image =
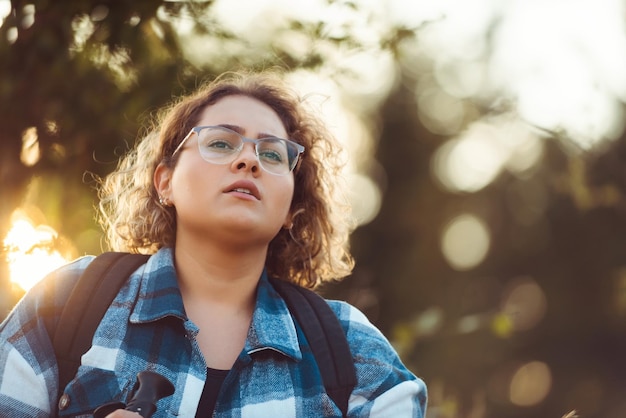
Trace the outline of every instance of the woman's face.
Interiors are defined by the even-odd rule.
[[[274,175],[264,170],[259,164],[253,143],[244,143],[242,151],[230,164],[215,164],[205,161],[200,155],[197,142],[198,135],[193,134],[179,151],[178,161],[173,169],[160,165],[155,173],[155,183],[160,195],[169,199],[176,208],[177,224],[177,243],[187,236],[197,239],[212,239],[224,245],[267,245],[287,222],[294,189],[294,178],[291,172],[285,175]],[[196,126],[227,125],[246,137],[256,139],[269,136],[287,138],[287,133],[278,115],[268,106],[262,102],[246,96],[234,95],[225,97],[204,109]]]

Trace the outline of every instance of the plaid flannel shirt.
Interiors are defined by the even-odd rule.
[[[96,407],[111,401],[128,401],[138,372],[148,369],[161,373],[176,385],[175,395],[159,400],[154,417],[194,417],[208,369],[195,339],[199,329],[186,317],[176,278],[171,249],[162,249],[135,272],[114,300],[96,331],[91,349],[83,355],[76,378],[65,388],[67,403],[58,416],[89,416]],[[338,409],[326,394],[315,360],[299,328],[294,322],[284,301],[274,289],[263,273],[258,286],[256,305],[245,345],[225,380],[217,401],[214,418],[282,417],[314,418],[342,416]],[[26,294],[0,326],[0,417],[53,417],[57,414],[58,368],[44,321],[57,321],[66,296],[93,257],[83,257],[57,270]],[[358,383],[349,400],[349,417],[424,417],[426,404],[426,388],[423,382],[407,369],[385,337],[355,308],[345,302],[328,301],[343,325],[355,361]]]

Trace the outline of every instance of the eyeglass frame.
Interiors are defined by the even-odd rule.
[[[238,157],[243,150],[243,145],[246,143],[253,143],[256,157],[262,169],[273,175],[286,175],[293,172],[300,161],[300,156],[305,152],[305,147],[302,145],[292,140],[273,136],[269,136],[257,139],[249,138],[232,129],[225,126],[217,125],[194,126],[171,154],[172,159],[182,148],[185,143],[192,135],[194,132],[200,139],[200,132],[204,129],[208,129],[215,128],[232,132],[238,135],[242,141],[242,147],[233,159],[233,161]],[[284,141],[295,146],[297,152],[294,158],[293,166],[289,165],[289,171],[283,174],[274,173],[266,169],[259,158],[257,147],[259,143],[269,139],[276,139]],[[222,165],[227,163],[217,163],[205,160],[200,151],[198,142],[198,150],[202,158],[206,161],[212,164]]]

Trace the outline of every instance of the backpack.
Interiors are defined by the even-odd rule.
[[[55,328],[47,324],[57,360],[59,371],[59,399],[67,385],[75,376],[79,366],[81,357],[91,346],[94,333],[105,313],[123,285],[134,271],[148,260],[148,255],[113,252],[106,252],[95,258],[87,267],[71,291]],[[346,417],[349,397],[356,384],[356,370],[346,337],[338,319],[325,300],[313,291],[288,282],[276,279],[270,279],[271,283],[285,301],[293,317],[300,326],[308,341],[321,374],[326,392],[342,412],[342,416]]]

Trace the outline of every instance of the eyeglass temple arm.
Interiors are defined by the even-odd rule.
[[[195,128],[192,128],[190,131],[179,144],[172,154],[172,157],[176,155],[183,146],[189,137],[194,133],[195,133]]]

